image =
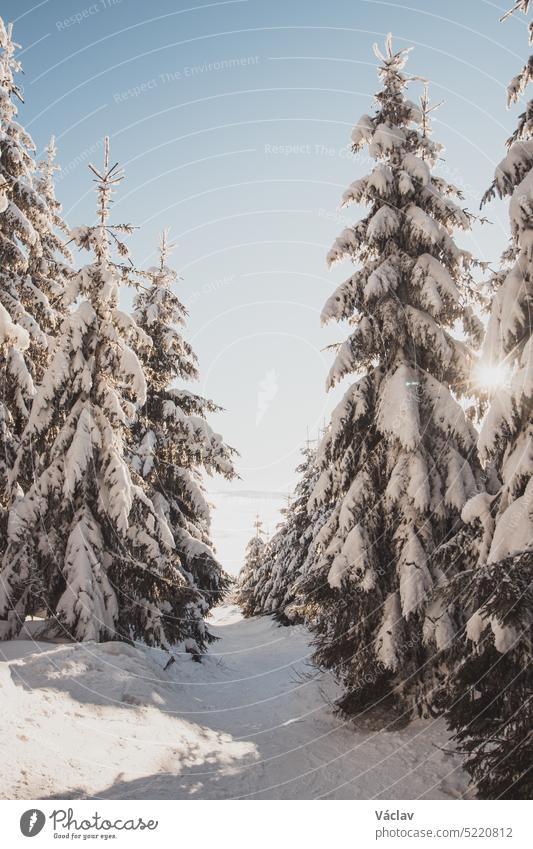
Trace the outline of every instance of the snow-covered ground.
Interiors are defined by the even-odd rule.
[[[2,771],[0,796],[4,798],[213,798],[356,799],[457,798],[466,791],[466,778],[456,757],[444,752],[448,738],[442,722],[418,721],[399,731],[376,731],[370,723],[348,724],[333,715],[325,697],[335,695],[331,681],[308,666],[308,635],[303,628],[281,628],[268,618],[242,620],[238,609],[227,605],[216,611],[212,628],[221,639],[201,664],[184,657],[164,672],[164,653],[115,643],[58,644],[21,640],[0,644],[3,760],[11,769]]]

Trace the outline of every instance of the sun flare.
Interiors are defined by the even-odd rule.
[[[474,374],[475,383],[480,388],[487,391],[492,392],[502,387],[508,382],[510,373],[509,367],[504,363],[492,363],[484,362],[477,365]]]

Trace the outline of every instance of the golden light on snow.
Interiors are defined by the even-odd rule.
[[[497,363],[480,362],[476,367],[474,373],[475,382],[479,388],[490,392],[494,391],[503,386],[508,382],[510,374],[509,368],[505,362]]]

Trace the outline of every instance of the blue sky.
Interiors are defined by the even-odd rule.
[[[338,211],[340,196],[348,184],[368,170],[368,162],[352,158],[347,147],[351,128],[361,114],[370,111],[377,85],[372,43],[392,31],[396,47],[414,46],[407,70],[428,79],[433,100],[445,102],[435,114],[434,136],[445,145],[441,173],[463,187],[469,209],[476,210],[520,108],[505,110],[505,86],[528,55],[526,18],[518,15],[501,25],[498,19],[510,4],[485,0],[386,2],[375,0],[335,0],[322,4],[291,0],[233,0],[226,2],[103,0],[47,0],[37,3],[3,0],[2,16],[15,22],[15,38],[22,46],[24,104],[19,115],[41,149],[55,132],[63,171],[56,188],[70,226],[93,221],[94,198],[87,161],[100,162],[103,135],[110,134],[112,157],[124,165],[127,177],[115,201],[115,218],[139,225],[130,243],[136,264],[151,263],[158,232],[168,225],[178,246],[173,257],[182,277],[178,290],[190,313],[188,332],[201,361],[202,377],[198,388],[227,409],[212,422],[241,453],[238,468],[242,480],[231,486],[217,481],[210,484],[215,504],[214,537],[227,569],[237,572],[257,509],[273,531],[282,495],[294,485],[298,450],[309,434],[313,438],[345,386],[326,397],[323,383],[333,355],[324,348],[346,336],[346,327],[319,327],[319,311],[335,285],[350,273],[346,266],[327,271],[324,257],[337,232],[357,218],[357,209]],[[492,222],[461,241],[481,258],[496,263],[508,233],[505,205],[493,203],[485,212]],[[419,95],[420,83],[412,83],[412,100]]]

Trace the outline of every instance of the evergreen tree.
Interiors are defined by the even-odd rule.
[[[146,379],[136,352],[151,341],[118,304],[120,284],[130,281],[131,267],[125,263],[128,250],[118,236],[131,231],[131,225],[110,226],[108,219],[111,194],[122,177],[115,165],[109,168],[107,139],[103,173],[96,172],[98,199],[98,224],[76,228],[71,234],[78,247],[92,252],[94,258],[71,278],[68,293],[69,303],[77,305],[62,323],[60,335],[31,409],[14,472],[18,479],[34,477],[33,483],[14,505],[9,516],[8,541],[0,583],[0,616],[7,621],[3,636],[12,636],[20,629],[36,586],[45,587],[42,601],[56,621],[55,628],[77,640],[138,639],[167,648],[179,640],[189,640],[187,647],[196,652],[203,642],[202,599],[182,574],[168,523],[143,489],[142,481],[130,473],[125,454],[125,436],[136,416],[136,405],[146,402]],[[40,461],[37,470],[29,469],[35,452]],[[113,247],[117,249],[118,261],[113,260]]]
[[[273,588],[273,570],[283,547],[284,535],[279,529],[271,538],[267,538],[254,576],[253,591],[255,615],[260,615],[269,614],[273,612],[270,602],[270,598]],[[286,517],[286,510],[281,510],[282,515]]]
[[[314,553],[310,544],[327,517],[321,507],[310,517],[307,511],[308,500],[318,477],[318,471],[315,461],[317,451],[308,444],[302,451],[303,459],[296,470],[301,477],[296,487],[293,499],[281,510],[282,520],[272,538],[264,544],[259,534],[250,541],[251,553],[239,577],[238,589],[239,603],[249,612],[244,615],[272,614],[283,626],[303,621],[305,602],[300,593],[300,587],[306,575]]]
[[[37,218],[45,212],[45,205],[33,186],[33,175],[35,168],[33,157],[34,146],[32,140],[17,121],[17,108],[15,100],[22,102],[22,95],[13,75],[22,69],[15,55],[18,45],[13,41],[11,24],[6,28],[0,17],[0,355],[0,437],[2,441],[0,461],[0,507],[2,511],[2,537],[4,536],[6,511],[11,498],[9,474],[14,462],[20,435],[27,419],[32,398],[35,390],[27,354],[31,342],[45,348],[46,338],[32,315],[27,312],[22,291],[28,270],[28,254],[38,249],[38,237],[35,225]]]
[[[466,765],[479,795],[486,798],[533,798],[533,670],[531,664],[533,593],[533,116],[533,99],[519,117],[517,129],[508,141],[508,153],[496,169],[495,179],[485,198],[510,196],[511,246],[503,256],[502,270],[492,279],[494,291],[481,365],[494,384],[490,406],[481,428],[479,443],[481,459],[486,468],[494,467],[500,482],[495,494],[481,493],[469,501],[463,511],[470,550],[474,551],[475,567],[456,578],[446,590],[445,598],[460,597],[467,631],[458,638],[449,654],[452,671],[441,695],[450,724],[467,755]],[[509,103],[516,102],[533,76],[533,55],[508,87]],[[514,10],[528,11],[528,1],[516,3]]]
[[[470,304],[474,259],[454,242],[453,231],[470,229],[472,217],[455,200],[461,200],[460,191],[432,171],[443,148],[430,137],[428,93],[423,95],[418,106],[404,96],[409,79],[402,71],[409,51],[393,52],[389,35],[384,56],[375,46],[382,85],[375,114],[362,116],[352,134],[354,152],[366,146],[376,165],[371,174],[351,184],[342,202],[366,204],[370,209],[364,218],[341,234],[328,255],[329,264],[348,257],[358,268],[325,303],[322,320],[352,321],[353,333],[339,348],[328,379],[328,389],[354,372],[357,377],[334,412],[330,427],[317,451],[320,476],[309,501],[311,513],[321,507],[331,513],[314,540],[315,563],[303,585],[310,625],[315,635],[315,663],[333,670],[346,690],[338,705],[348,713],[391,696],[398,706],[423,708],[430,700],[432,681],[425,668],[431,653],[447,645],[453,633],[453,612],[432,598],[443,577],[431,558],[436,548],[458,527],[463,505],[476,490],[478,473],[474,430],[457,398],[468,392],[473,356],[467,344],[453,337],[452,329],[459,320],[470,343],[478,343],[482,329]]]
[[[35,390],[35,379],[40,377],[48,354],[48,335],[57,325],[55,308],[48,299],[53,290],[60,295],[62,267],[56,257],[58,251],[69,256],[54,230],[60,223],[59,211],[52,194],[51,173],[45,177],[46,189],[36,170],[33,141],[17,120],[17,101],[22,102],[22,94],[14,79],[21,66],[15,55],[18,45],[13,41],[11,24],[7,28],[0,17],[0,378],[0,507],[5,525],[6,510],[17,487],[9,479],[22,431],[26,424]]]
[[[303,458],[296,470],[300,476],[293,498],[282,512],[284,518],[277,532],[269,543],[266,560],[269,564],[269,573],[261,602],[262,613],[271,613],[283,624],[294,624],[302,620],[301,608],[302,601],[298,593],[298,586],[307,574],[311,551],[311,542],[317,532],[322,511],[318,510],[318,516],[308,517],[307,505],[318,477],[318,469],[316,465],[316,450],[308,444],[302,451]]]
[[[146,401],[134,426],[132,458],[133,467],[144,479],[149,488],[151,498],[172,531],[182,568],[191,582],[199,588],[204,597],[206,611],[218,602],[228,585],[228,579],[215,557],[209,537],[210,508],[205,496],[201,472],[222,474],[227,480],[236,477],[231,460],[234,453],[208,425],[205,415],[220,409],[210,401],[175,386],[176,382],[198,377],[196,356],[182,334],[186,316],[186,309],[171,289],[178,275],[166,264],[171,247],[165,232],[161,238],[158,265],[148,270],[151,287],[139,290],[135,300],[135,319],[139,327],[151,338],[153,343],[142,356],[148,387]]]
[[[263,536],[263,530],[262,523],[257,515],[255,526],[255,533],[247,545],[245,556],[245,562],[238,576],[235,598],[237,603],[241,606],[244,617],[257,615],[262,612],[258,604],[257,593],[258,584],[261,580],[261,574],[265,563],[264,558],[266,546]]]
[[[461,751],[466,754],[464,765],[471,776],[476,793],[482,798],[532,799],[533,790],[533,742],[532,738],[533,710],[533,674],[531,661],[533,592],[533,555],[531,547],[516,554],[492,561],[482,556],[476,568],[458,574],[443,593],[444,602],[460,600],[467,619],[466,630],[453,644],[447,658],[450,670],[436,704],[446,710],[447,720]],[[479,510],[475,525],[479,533]]]

